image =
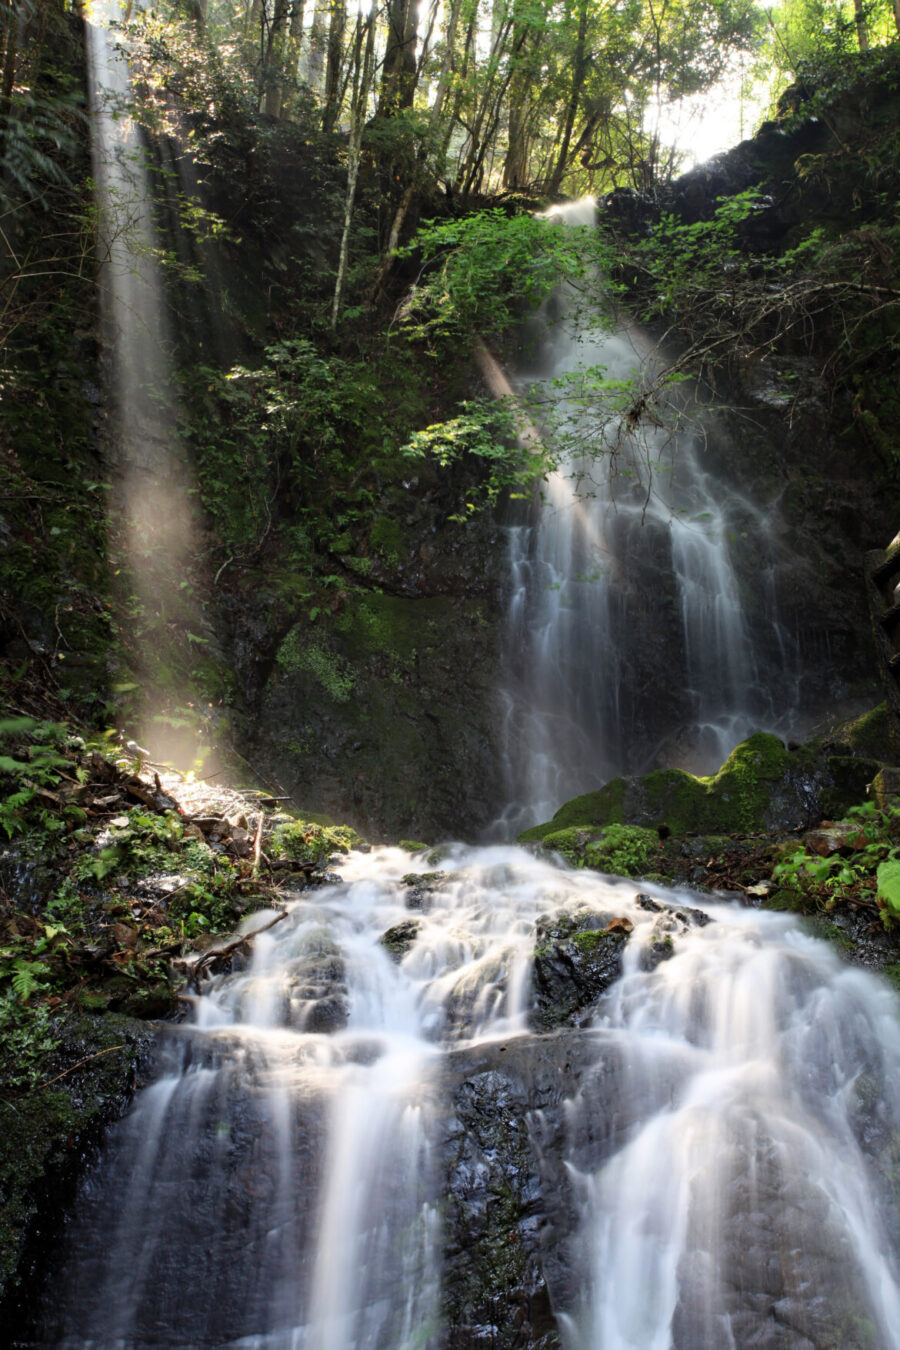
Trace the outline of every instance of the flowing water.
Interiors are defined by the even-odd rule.
[[[206,985],[187,1024],[163,1028],[146,1083],[85,1181],[34,1336],[27,1344],[63,1350],[547,1350],[752,1350],[893,1350],[900,1345],[896,1202],[900,1081],[895,996],[873,976],[846,967],[787,918],[663,892],[637,896],[635,883],[601,878],[507,845],[477,850],[454,845],[435,860],[389,848],[351,854],[332,883],[290,899],[284,918],[252,939],[252,955]],[[700,444],[681,440],[667,493],[630,492],[624,458],[616,496],[575,497],[564,472],[552,479],[540,524],[513,529],[511,649],[528,678],[510,682],[510,740],[517,739],[515,811],[546,815],[586,775],[601,780],[640,750],[647,707],[632,629],[655,619],[656,655],[684,725],[700,729],[716,755],[768,710],[727,547],[736,516],[767,524],[704,473]],[[112,113],[127,91],[127,68],[105,29],[89,27],[99,183],[107,223],[106,316],[122,462],[121,494],[136,557],[146,555],[174,468],[164,360],[167,344],[145,173],[134,127]],[[624,371],[639,340],[620,336],[593,345],[586,360]],[[549,379],[572,360],[563,323],[557,351],[535,373]],[[601,950],[610,960],[599,985],[591,964]]]
[[[554,405],[546,433],[551,444],[562,434],[568,446],[563,462],[547,483],[534,519],[510,528],[505,751],[508,799],[504,822],[511,833],[550,817],[563,802],[622,773],[644,772],[657,760],[703,773],[717,769],[733,746],[755,729],[776,730],[795,705],[800,653],[776,603],[777,564],[769,516],[718,478],[710,468],[706,432],[687,423],[675,398],[663,402],[663,422],[648,415],[631,431],[619,413],[603,413],[572,399],[558,382],[570,373],[602,367],[609,382],[637,379],[644,388],[660,365],[649,338],[633,327],[608,331],[596,322],[597,312],[573,286],[565,285],[531,330],[530,355],[516,377],[519,390],[539,405]],[[589,199],[559,212],[570,226],[592,226],[595,207]],[[752,561],[752,605],[748,599],[734,564],[737,550]]]
[[[566,868],[511,846],[477,849],[454,846],[439,866],[391,848],[350,856],[334,884],[296,897],[284,921],[258,936],[248,968],[216,979],[196,1004],[192,1025],[167,1031],[156,1078],[117,1128],[80,1199],[64,1275],[55,1281],[40,1344],[72,1350],[164,1350],[233,1346],[251,1350],[436,1350],[446,1346],[531,1345],[461,1304],[458,1282],[498,1284],[478,1235],[500,1202],[506,1207],[497,1241],[529,1243],[530,1281],[551,1303],[564,1350],[652,1350],[656,1347],[894,1347],[900,1344],[895,1207],[900,1068],[893,994],[873,976],[847,967],[785,917],[676,896],[636,897],[636,885]],[[563,933],[571,917],[596,936],[616,917],[635,925],[622,956],[623,973],[574,1031],[535,1035],[535,946]],[[380,941],[401,923],[398,946]]]

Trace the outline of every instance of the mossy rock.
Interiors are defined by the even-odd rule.
[[[624,796],[628,779],[618,778],[609,782],[600,790],[582,795],[565,803],[548,823],[532,827],[519,836],[519,842],[542,842],[549,833],[557,833],[565,828],[576,826],[583,827],[624,822]]]
[[[854,755],[867,757],[881,761],[890,749],[890,728],[886,704],[882,703],[868,712],[839,726],[833,734],[832,739],[841,743],[846,743]]]
[[[146,1023],[112,1013],[98,1016],[83,1013],[65,1015],[56,1027],[57,1038],[40,1071],[43,1085],[34,1090],[11,1093],[3,1105],[4,1138],[0,1156],[0,1316],[17,1316],[20,1299],[28,1299],[27,1273],[40,1245],[72,1194],[82,1167],[105,1126],[125,1110],[134,1089],[136,1062],[149,1052],[155,1033]]]
[[[588,866],[596,870],[620,876],[642,876],[658,858],[659,844],[657,832],[644,827],[614,824],[599,830],[570,827],[544,834],[542,848],[559,853],[572,862]]]
[[[880,769],[873,779],[871,786],[871,796],[879,808],[885,809],[900,802],[900,769],[885,767]]]
[[[830,789],[833,799],[847,805],[862,798],[871,762],[825,755],[819,745],[790,752],[775,735],[759,732],[739,744],[714,776],[698,777],[678,769],[656,770],[643,777],[613,779],[598,791],[577,797],[560,808],[551,821],[528,830],[520,836],[520,842],[544,842],[563,831],[595,831],[615,825],[651,827],[665,824],[676,838],[691,834],[719,835],[748,834],[789,827],[822,813],[821,795]]]
[[[572,863],[584,859],[586,847],[600,836],[600,832],[595,829],[583,827],[567,827],[545,833],[540,841],[543,848],[560,854]]]
[[[536,926],[536,943],[531,972],[529,1024],[537,1032],[550,1032],[565,1026],[577,1025],[589,1012],[600,996],[622,973],[622,948],[629,936],[626,928],[609,929],[607,925],[615,921],[613,916],[585,910],[573,915],[562,913],[541,919]]]
[[[883,771],[879,760],[854,755],[830,755],[825,759],[834,785],[823,790],[819,799],[825,817],[836,819],[842,818],[849,808],[865,799],[868,786]]]
[[[382,935],[379,941],[393,961],[399,964],[415,943],[422,924],[417,920],[405,920],[387,930]]]
[[[355,830],[348,826],[325,827],[306,820],[291,820],[277,825],[272,834],[270,849],[275,857],[324,866],[334,854],[347,853],[361,841]]]

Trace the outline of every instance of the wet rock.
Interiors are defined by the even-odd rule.
[[[299,1029],[312,1032],[333,1032],[341,1029],[346,1025],[349,1014],[349,1003],[345,964],[339,949],[324,935],[316,935],[306,953],[292,964],[289,971],[288,1021]]]
[[[313,1033],[333,1033],[346,1027],[349,1015],[349,1002],[338,994],[330,997],[321,997],[311,1002],[306,1009],[303,1021],[303,1030]]]
[[[399,964],[416,941],[421,925],[418,920],[406,920],[392,927],[385,932],[380,939],[380,943],[386,950],[391,959]]]
[[[54,1029],[59,1040],[54,1067],[48,1073],[69,1069],[56,1083],[7,1103],[3,1123],[5,1146],[0,1159],[0,1321],[9,1331],[27,1317],[38,1287],[34,1272],[44,1268],[65,1207],[70,1201],[86,1161],[92,1157],[106,1126],[125,1112],[133,1095],[137,1069],[149,1056],[157,1029],[111,1012],[98,1017],[86,1011],[65,1017]]]
[[[585,911],[577,915],[558,915],[543,919],[536,926],[536,947],[532,963],[529,1023],[533,1030],[546,1032],[580,1023],[600,996],[621,973],[622,948],[629,935],[628,922],[611,915],[600,915]]]
[[[450,874],[440,871],[433,871],[419,874],[406,874],[402,879],[402,884],[407,888],[405,903],[407,909],[426,911],[431,907],[431,897],[442,888],[443,884],[448,880]]]
[[[658,901],[646,895],[639,895],[636,899],[641,908],[659,914],[652,927],[649,939],[641,954],[641,969],[651,971],[664,961],[674,956],[677,949],[676,937],[692,928],[703,927],[712,921],[709,915],[698,909],[686,906],[679,906]]]
[[[519,1037],[509,1043],[450,1053],[443,1069],[452,1110],[445,1124],[441,1148],[445,1190],[444,1218],[445,1242],[442,1294],[447,1350],[557,1350],[561,1344],[553,1313],[569,1277],[568,1245],[578,1221],[562,1158],[566,1127],[564,1102],[575,1093],[583,1068],[598,1059],[598,1047],[568,1032],[551,1037]]]
[[[868,840],[864,832],[858,825],[845,821],[839,822],[825,822],[816,830],[808,832],[803,836],[803,842],[806,848],[821,857],[827,857],[836,853],[850,853],[866,847]]]
[[[675,945],[672,933],[654,931],[647,945],[641,953],[641,970],[651,971],[664,961],[670,959],[675,953]]]
[[[704,927],[713,921],[710,915],[697,908],[661,900],[640,892],[634,899],[640,908],[648,912],[663,914],[670,916],[681,924],[682,929],[689,927]]]
[[[661,912],[664,907],[660,902],[650,895],[639,893],[635,898],[636,904],[643,910],[656,913]]]

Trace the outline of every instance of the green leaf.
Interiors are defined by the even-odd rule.
[[[12,987],[14,992],[22,1001],[26,1001],[40,986],[39,976],[48,973],[49,967],[43,962],[29,962],[21,958],[14,962],[14,972],[12,978]]]
[[[31,769],[31,765],[11,758],[7,756],[0,755],[0,772],[12,774],[17,774]]]
[[[900,860],[890,859],[879,865],[876,873],[878,897],[884,901],[886,906],[893,914],[900,915]]]

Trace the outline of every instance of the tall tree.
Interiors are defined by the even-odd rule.
[[[379,113],[390,115],[399,110],[411,107],[414,99],[418,73],[416,53],[418,32],[417,27],[418,0],[387,0],[387,42],[382,68],[381,96],[379,106]]]

